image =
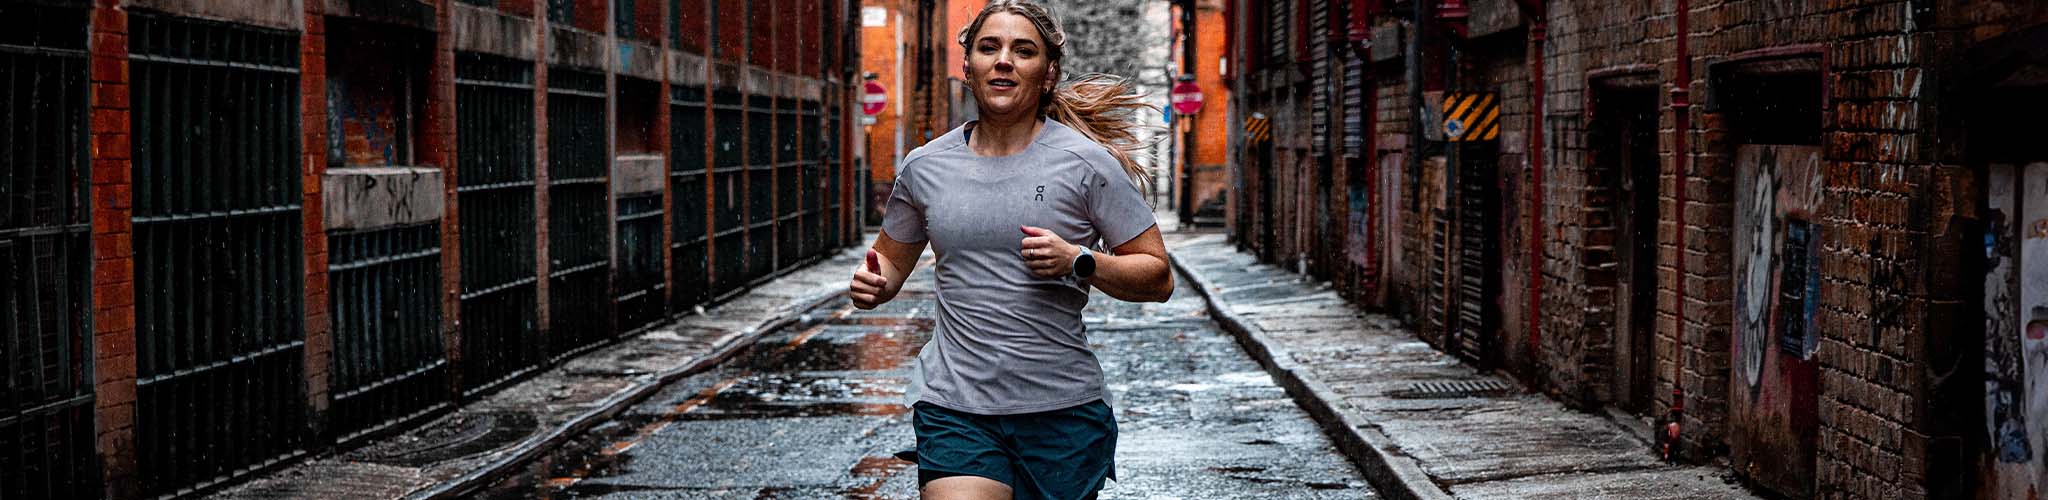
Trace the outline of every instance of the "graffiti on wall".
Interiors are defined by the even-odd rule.
[[[2019,168],[2009,165],[1993,165],[1988,169],[1985,298],[1985,407],[1989,450],[1996,463],[1994,488],[2013,498],[2048,487],[2048,433],[2048,163],[2036,163]]]
[[[1731,382],[1747,396],[1729,399],[1729,441],[1731,461],[1741,473],[1765,488],[1790,497],[1808,497],[1817,478],[1814,458],[1817,450],[1819,369],[1813,357],[1819,343],[1819,330],[1813,322],[1818,308],[1820,271],[1817,266],[1822,228],[1817,224],[1823,179],[1818,145],[1742,145],[1737,148],[1734,226],[1732,234],[1734,293]]]
[[[1813,323],[1819,303],[1818,226],[1814,223],[1822,182],[1817,148],[1809,146],[1777,146],[1745,145],[1738,154],[1738,161],[1744,168],[1737,178],[1738,208],[1735,231],[1737,282],[1735,292],[1738,366],[1754,391],[1763,380],[1767,352],[1774,342],[1783,353],[1809,360],[1818,346],[1819,332]]]

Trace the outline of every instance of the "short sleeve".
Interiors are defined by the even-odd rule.
[[[886,204],[881,228],[894,240],[906,243],[915,243],[927,240],[926,221],[923,211],[923,205],[915,201],[912,177],[903,171],[899,171]]]
[[[1100,236],[1105,249],[1113,249],[1135,238],[1156,224],[1154,212],[1137,187],[1122,170],[1120,164],[1113,162],[1106,166],[1091,161],[1095,175],[1091,176],[1093,185],[1088,186],[1089,220]]]

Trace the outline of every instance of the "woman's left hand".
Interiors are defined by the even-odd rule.
[[[1041,278],[1063,278],[1071,275],[1073,262],[1080,252],[1079,247],[1065,241],[1050,230],[1029,226],[1020,226],[1021,231],[1027,236],[1021,240],[1020,254],[1033,274]]]

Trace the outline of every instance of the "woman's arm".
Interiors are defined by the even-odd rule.
[[[1115,255],[1095,254],[1095,269],[1088,282],[1113,298],[1134,302],[1164,302],[1170,298],[1174,285],[1166,251],[1160,231],[1155,225],[1133,239],[1111,250]],[[1073,259],[1080,254],[1080,247],[1066,242],[1048,230],[1027,226],[1022,228],[1027,237],[1023,239],[1020,252],[1035,275],[1046,278],[1059,278],[1071,275]]]
[[[857,309],[870,309],[892,300],[914,268],[917,260],[922,254],[928,242],[904,243],[891,238],[885,230],[880,233],[864,260],[856,269],[849,285],[849,295]]]

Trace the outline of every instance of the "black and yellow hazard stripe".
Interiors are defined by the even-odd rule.
[[[1267,141],[1271,139],[1270,120],[1260,113],[1255,113],[1246,119],[1244,126],[1245,136],[1248,144],[1259,144]]]
[[[1466,142],[1495,140],[1499,133],[1499,106],[1496,93],[1485,92],[1481,93],[1446,93],[1443,103],[1443,129],[1445,133],[1445,140],[1453,142]]]

